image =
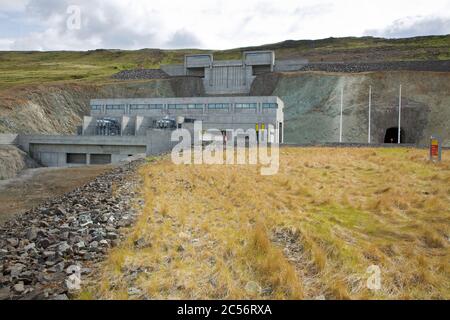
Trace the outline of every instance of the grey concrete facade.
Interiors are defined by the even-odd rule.
[[[138,154],[156,155],[169,151],[172,147],[170,140],[170,131],[166,130],[148,130],[146,136],[70,136],[48,135],[19,135],[13,143],[23,150],[29,153],[31,157],[40,163],[45,166],[75,166],[95,164],[117,163],[131,156]],[[80,162],[76,161],[71,161],[71,155],[76,160],[77,156],[81,156],[84,160]],[[101,155],[107,156],[99,163],[92,160],[95,158],[100,158]]]
[[[252,84],[257,75],[270,72],[290,72],[300,70],[309,63],[306,59],[286,60],[276,60],[274,51],[244,51],[241,60],[214,60],[213,54],[206,53],[198,54],[186,55],[184,59],[184,64],[170,65],[162,65],[160,68],[170,76],[194,76],[202,78],[205,91],[206,94],[212,95],[235,94],[249,94]]]
[[[191,131],[193,136],[194,121],[202,121],[202,130],[215,129],[222,131],[237,129],[249,129],[264,130],[271,127],[275,129],[276,136],[275,140],[282,143],[284,138],[283,132],[284,122],[283,110],[284,106],[283,101],[276,97],[244,97],[211,97],[177,98],[121,99],[91,99],[91,114],[83,119],[81,135],[66,136],[62,135],[34,135],[18,134],[0,135],[0,144],[13,144],[19,147],[44,166],[78,166],[82,165],[116,163],[136,154],[156,155],[170,151],[177,142],[171,142],[171,133],[178,127],[183,127]],[[106,120],[113,121],[120,129],[118,134],[110,135],[98,131],[98,125]],[[177,127],[159,128],[154,126],[158,121],[168,119],[172,121]]]
[[[283,142],[284,104],[282,100],[274,96],[244,96],[240,97],[209,97],[130,99],[91,99],[91,116],[85,118],[83,129],[83,135],[90,135],[95,134],[95,126],[96,120],[108,117],[116,120],[126,126],[121,129],[122,136],[143,135],[148,129],[152,128],[155,121],[168,117],[174,119],[181,117],[192,122],[196,120],[202,122],[204,129],[216,129],[220,130],[235,129],[251,129],[272,126],[277,130],[277,141]]]
[[[214,95],[229,94],[249,94],[251,85],[256,75],[265,72],[273,72],[275,63],[275,53],[272,51],[248,51],[243,53],[241,60],[223,60],[215,61],[212,54],[201,54],[185,55],[184,65],[171,65],[161,66],[161,69],[171,76],[195,76],[203,78],[203,83],[206,94]]]

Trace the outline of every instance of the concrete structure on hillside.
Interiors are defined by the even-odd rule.
[[[98,125],[103,125],[102,120],[106,119],[113,120],[121,126],[120,136],[140,136],[145,135],[148,129],[157,129],[161,127],[158,121],[165,119],[184,119],[180,124],[185,127],[197,120],[202,121],[204,129],[216,129],[220,130],[233,129],[253,129],[258,125],[271,125],[277,129],[282,128],[284,119],[283,114],[284,103],[278,97],[270,96],[261,97],[253,96],[246,96],[242,97],[206,97],[172,98],[130,99],[97,99],[91,100],[91,115],[84,117],[84,122],[82,130],[82,135],[90,135],[99,134]]]
[[[244,51],[241,60],[214,60],[213,54],[200,54],[186,55],[184,61],[184,65],[169,65],[161,66],[161,69],[171,76],[187,76],[202,77],[205,93],[211,95],[236,94],[249,94],[252,84],[257,75],[270,72],[279,71],[278,72],[299,70],[308,63],[306,60],[289,60],[275,61],[275,55],[274,51]]]
[[[71,136],[53,135],[0,135],[0,143],[17,145],[44,166],[74,166],[90,164],[102,164],[117,163],[131,156],[138,154],[154,155],[170,151],[177,142],[171,142],[172,131],[178,128],[185,128],[193,132],[195,121],[202,121],[202,130],[216,129],[224,134],[229,134],[226,130],[238,129],[249,130],[247,129],[265,130],[271,128],[275,128],[274,142],[283,142],[284,118],[283,112],[284,104],[278,97],[209,97],[185,98],[117,99],[95,99],[90,101],[91,115],[85,116],[78,135]]]

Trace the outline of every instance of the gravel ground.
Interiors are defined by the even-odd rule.
[[[170,77],[163,71],[159,69],[137,69],[135,70],[125,70],[118,73],[112,76],[112,78],[119,80],[128,80],[149,79],[165,79]]]
[[[0,230],[0,300],[11,299],[68,299],[77,282],[90,274],[93,266],[104,258],[110,247],[117,245],[121,237],[119,229],[131,226],[137,214],[131,207],[131,199],[135,196],[134,187],[138,182],[134,171],[142,161],[136,161],[108,171],[84,186],[62,196],[52,199],[6,223]]]
[[[352,73],[376,71],[421,71],[444,72],[450,72],[450,63],[449,59],[444,61],[407,61],[391,62],[369,63],[312,63],[307,65],[300,69],[300,71],[313,71],[336,72]]]

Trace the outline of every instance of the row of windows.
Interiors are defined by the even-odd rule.
[[[205,105],[201,104],[188,104],[188,109],[203,109],[203,106]]]
[[[208,109],[229,109],[230,105],[231,104],[224,104],[226,103],[222,104],[218,103],[216,104],[208,104]]]
[[[154,109],[163,109],[163,104],[131,104],[130,107],[131,110],[135,110]]]
[[[125,109],[125,105],[106,105],[106,109],[109,110],[123,110]]]
[[[237,103],[236,105],[236,109],[255,109],[257,108],[257,104],[255,103]]]
[[[160,109],[164,109],[164,104],[131,104],[130,107],[131,110],[143,110]],[[169,104],[167,109],[203,109],[204,104]],[[230,103],[217,103],[213,104],[207,104],[208,109],[229,109],[231,105]],[[257,109],[257,103],[236,103],[236,109]],[[125,110],[125,105],[106,105],[106,110]],[[278,103],[263,103],[262,106],[265,109],[278,109]],[[101,110],[102,106],[100,105],[92,105],[90,110]]]
[[[187,104],[169,104],[168,107],[168,109],[185,109],[187,108]]]
[[[262,106],[264,109],[276,109],[278,108],[278,104],[276,103],[263,103]]]

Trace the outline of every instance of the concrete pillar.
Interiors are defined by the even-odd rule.
[[[128,132],[129,129],[130,117],[126,116],[122,116],[121,121],[121,136],[130,134]]]
[[[82,135],[94,135],[95,133],[95,120],[93,117],[89,116],[84,116],[83,121],[82,131]]]
[[[135,136],[141,135],[142,125],[143,127],[144,117],[142,116],[136,116],[135,121]]]

